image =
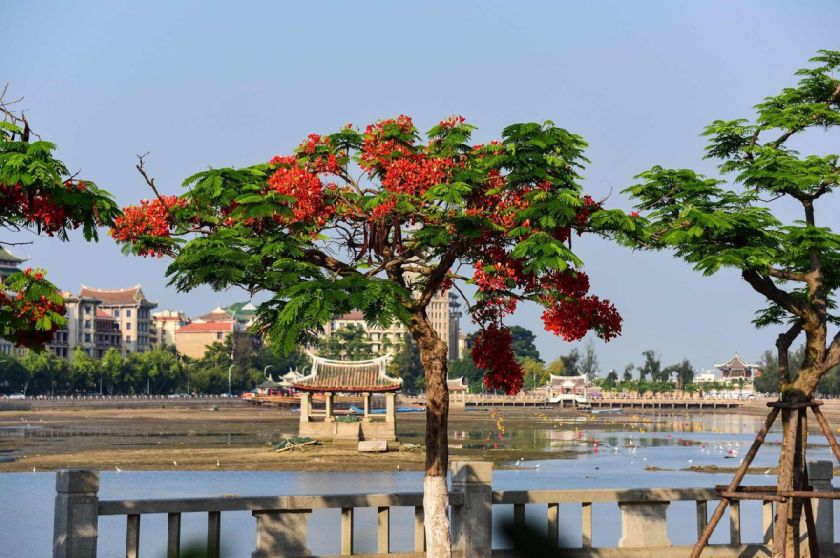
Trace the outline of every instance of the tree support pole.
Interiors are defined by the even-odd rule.
[[[728,492],[735,491],[746,473],[758,450],[763,443],[779,412],[779,408],[774,407],[769,414],[764,425],[757,435],[733,479],[728,486]],[[691,552],[690,558],[698,558],[707,544],[710,537],[721,518],[729,502],[728,498],[723,497],[714,512],[712,517]]]

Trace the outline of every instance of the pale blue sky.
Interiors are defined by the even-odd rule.
[[[122,205],[149,195],[134,168],[135,154],[151,151],[147,165],[164,191],[176,193],[183,178],[205,166],[247,165],[290,150],[309,132],[330,132],[348,122],[361,124],[402,113],[411,115],[423,130],[449,114],[462,114],[479,127],[478,142],[494,138],[509,122],[550,120],[584,136],[589,143],[585,188],[598,198],[612,192],[608,205],[629,208],[620,192],[637,173],[655,164],[715,170],[701,158],[703,143],[697,134],[714,119],[749,116],[753,104],[792,82],[792,73],[820,48],[839,49],[840,2],[723,1],[597,2],[114,2],[9,2],[4,3],[0,27],[0,83],[9,82],[11,95],[25,97],[24,106],[38,132],[59,145],[60,158],[113,193]],[[754,331],[749,320],[762,302],[732,271],[704,279],[671,256],[633,253],[601,241],[587,240],[576,245],[586,262],[596,293],[613,299],[624,317],[624,336],[607,344],[596,342],[603,370],[640,362],[643,349],[654,348],[667,364],[687,356],[700,369],[729,358],[735,349],[752,361],[773,344],[774,330]],[[97,245],[40,240],[16,251],[49,270],[49,277],[61,287],[77,292],[80,282],[104,288],[142,283],[148,297],[193,315],[242,297],[203,290],[183,295],[165,287],[165,261],[126,258],[107,236]],[[543,331],[537,308],[523,308],[512,321],[540,332],[538,347],[547,360],[569,351],[572,346]],[[837,135],[815,139],[816,149],[838,151]],[[839,228],[837,202],[823,223]]]

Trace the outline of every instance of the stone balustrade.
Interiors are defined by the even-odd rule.
[[[376,509],[377,556],[421,557],[425,548],[422,493],[360,494],[305,496],[226,497],[126,500],[99,500],[98,495],[99,481],[97,471],[70,469],[57,472],[53,558],[95,558],[97,548],[99,516],[126,516],[126,557],[135,558],[139,555],[141,517],[150,514],[166,514],[168,518],[168,557],[180,556],[181,514],[206,514],[208,556],[219,556],[222,513],[234,511],[250,511],[256,520],[254,558],[311,556],[308,520],[313,510],[324,509],[340,510],[340,527],[334,535],[340,542],[340,555],[347,556],[357,552],[354,546],[354,512],[362,507]],[[691,546],[674,546],[669,538],[667,522],[672,502],[695,501],[696,517],[680,517],[681,521],[695,522],[698,535],[706,526],[709,502],[721,499],[719,493],[712,488],[683,488],[492,491],[492,464],[483,462],[454,462],[452,466],[450,499],[450,512],[454,555],[466,557],[513,556],[512,551],[493,547],[492,516],[498,510],[512,506],[514,526],[525,527],[527,505],[534,505],[545,510],[544,526],[549,544],[569,546],[569,541],[559,535],[559,505],[580,504],[581,542],[564,550],[564,556],[583,557],[667,557],[688,556]],[[740,507],[736,501],[729,509],[729,542],[710,546],[704,552],[703,557],[770,556],[774,502],[766,500],[763,504],[763,535],[760,541],[742,541]],[[593,504],[614,503],[621,512],[621,536],[616,547],[593,547],[593,528],[598,528],[598,518],[593,516]],[[391,508],[413,508],[413,551],[396,553],[391,550]],[[814,502],[819,543],[825,557],[835,554],[833,508],[829,500]],[[831,490],[832,466],[831,462],[816,462],[809,465],[811,483],[819,490]]]

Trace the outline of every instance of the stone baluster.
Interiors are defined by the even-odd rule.
[[[652,501],[648,502],[618,502],[621,513],[622,535],[618,543],[618,547],[625,548],[657,547],[672,546],[667,531],[666,513],[670,502],[665,501],[659,502]]]
[[[308,533],[308,519],[311,513],[309,509],[303,510],[286,510],[280,511],[272,510],[251,512],[257,521],[257,548],[252,554],[252,558],[267,558],[277,556],[293,558],[312,555],[307,545]]]
[[[492,532],[492,462],[456,462],[451,464],[452,491],[464,494],[463,506],[452,506],[452,539],[453,549],[461,552],[464,558],[491,556]]]
[[[815,523],[819,547],[822,552],[830,555],[833,551],[835,539],[833,526],[834,522],[833,500],[812,500],[815,511]],[[808,474],[810,483],[815,491],[821,492],[828,492],[833,491],[832,481],[833,473],[833,463],[829,461],[815,461],[808,463]]]
[[[97,554],[98,522],[98,502],[99,476],[97,471],[73,469],[58,470],[56,477],[56,487],[57,493],[55,497],[53,558],[95,558]]]

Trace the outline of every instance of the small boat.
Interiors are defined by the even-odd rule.
[[[590,410],[592,414],[618,414],[622,412],[622,409],[617,407],[618,408],[608,408]]]

